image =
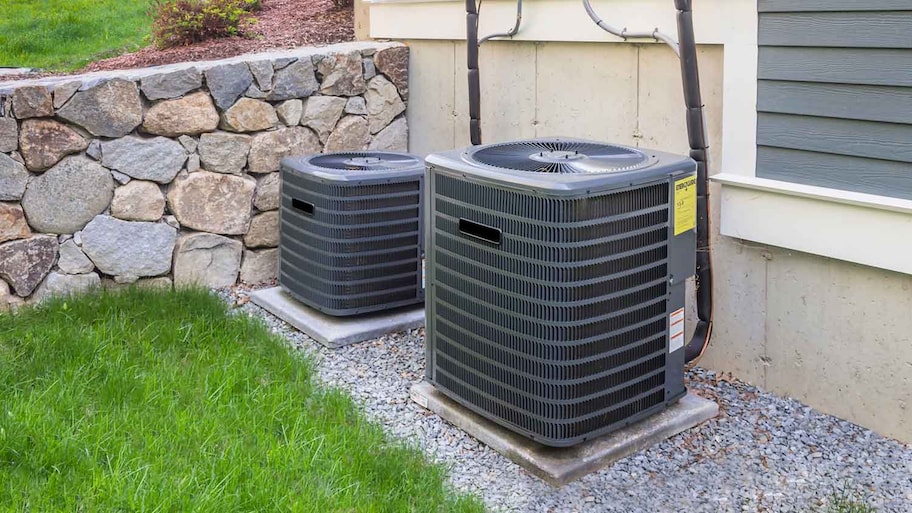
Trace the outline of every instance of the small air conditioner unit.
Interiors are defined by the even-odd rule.
[[[488,145],[430,155],[427,159],[430,200],[428,270],[427,378],[443,393],[473,411],[546,446],[570,446],[614,430],[662,410],[683,396],[685,280],[695,273],[696,163],[688,157],[580,140],[550,138]]]
[[[422,261],[423,253],[423,217],[422,201],[425,168],[421,160],[411,155],[391,152],[367,151],[323,154],[283,159],[281,170],[281,181],[279,285],[302,303],[329,315],[346,316],[379,311],[424,302]]]

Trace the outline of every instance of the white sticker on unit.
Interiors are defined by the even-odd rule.
[[[685,329],[684,325],[685,311],[683,307],[670,314],[669,319],[669,353],[676,351],[684,346]]]

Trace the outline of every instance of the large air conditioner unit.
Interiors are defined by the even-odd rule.
[[[551,138],[486,145],[428,156],[429,201],[427,377],[442,393],[479,414],[547,446],[566,447],[609,432],[664,409],[684,395],[684,325],[685,281],[695,273],[696,163],[688,157],[580,140]]]
[[[423,223],[424,163],[412,155],[390,152],[368,151],[324,154],[283,159],[281,170],[281,180],[279,285],[302,303],[329,315],[346,316],[389,309],[424,302],[422,262],[423,254]]]

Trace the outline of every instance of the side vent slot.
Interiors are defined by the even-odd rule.
[[[502,230],[465,219],[459,219],[459,231],[464,235],[478,239],[494,245],[500,245],[502,240]]]
[[[292,207],[306,214],[312,216],[314,215],[315,207],[313,203],[307,202],[300,200],[296,199],[292,199]]]

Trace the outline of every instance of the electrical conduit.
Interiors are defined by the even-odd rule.
[[[657,28],[650,32],[629,32],[626,28],[620,29],[610,25],[600,18],[591,6],[590,0],[582,0],[585,9],[589,16],[601,29],[625,40],[650,38],[667,44],[680,58],[686,113],[686,122],[691,158],[697,162],[697,225],[696,284],[697,324],[693,337],[685,347],[685,363],[695,363],[705,352],[711,336],[713,324],[713,282],[710,238],[708,137],[700,84],[698,61],[692,14],[692,0],[674,0],[677,11],[678,41],[663,33]],[[518,32],[522,14],[522,0],[518,0],[516,24],[512,30],[503,34],[495,34],[478,41],[478,6],[474,0],[466,0],[468,83],[471,145],[482,144],[480,97],[480,84],[478,48],[481,43],[495,37],[511,37]]]

